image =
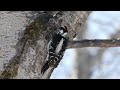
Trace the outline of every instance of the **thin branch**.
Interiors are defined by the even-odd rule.
[[[91,47],[106,47],[104,48],[113,47],[120,47],[120,39],[96,39],[92,40],[84,39],[85,40],[75,41],[69,41],[68,44],[67,48],[69,49],[70,48],[78,48]]]

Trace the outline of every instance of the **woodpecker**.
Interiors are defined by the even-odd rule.
[[[55,32],[51,40],[49,41],[47,49],[48,51],[47,60],[45,64],[43,66],[41,70],[41,73],[44,74],[47,70],[49,67],[53,67],[56,68],[63,57],[65,51],[67,46],[68,38],[67,37],[68,31],[66,26],[62,26],[61,28],[60,26],[58,32]]]

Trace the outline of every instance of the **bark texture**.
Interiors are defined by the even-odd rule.
[[[41,75],[41,69],[43,65],[45,62],[47,54],[47,46],[48,42],[53,34],[58,28],[60,26],[64,25],[68,27],[69,32],[69,39],[72,40],[77,34],[80,29],[81,25],[87,20],[87,18],[91,12],[91,11],[52,11],[48,11],[44,12],[39,12],[35,18],[33,15],[33,21],[29,22],[31,23],[27,25],[23,31],[22,29],[22,34],[20,34],[20,38],[15,41],[17,42],[14,47],[16,52],[11,58],[9,58],[8,62],[6,65],[2,65],[4,66],[2,70],[1,68],[0,78],[4,79],[19,78],[28,79],[32,78],[37,79],[46,79],[50,78],[51,75],[54,69],[55,68],[51,68],[44,74],[46,75]],[[15,15],[14,13],[13,15]]]

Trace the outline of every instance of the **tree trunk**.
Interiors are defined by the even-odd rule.
[[[15,27],[13,23],[10,27],[8,24],[8,26],[5,27],[7,28],[11,27],[16,29],[16,31],[12,31],[12,29],[11,30],[11,32],[9,29],[5,29],[3,28],[1,35],[0,39],[8,37],[7,38],[9,39],[9,43],[5,38],[3,41],[4,42],[11,44],[10,47],[11,46],[9,50],[2,49],[3,46],[4,48],[4,44],[2,42],[0,50],[4,50],[4,52],[10,52],[14,47],[15,54],[6,58],[2,63],[1,65],[1,69],[0,78],[3,79],[21,78],[25,79],[27,78],[46,79],[50,78],[50,76],[52,73],[54,69],[55,68],[51,68],[50,71],[43,76],[41,73],[41,69],[43,65],[45,62],[47,54],[47,45],[50,39],[53,34],[53,32],[57,30],[59,26],[60,26],[64,25],[68,27],[69,32],[69,38],[72,40],[77,34],[80,29],[81,25],[87,20],[87,18],[91,12],[91,11],[50,11],[40,12],[40,11],[35,15],[31,14],[30,18],[32,18],[30,24],[25,27],[25,30],[20,30],[20,27],[17,35],[15,32],[17,31],[16,25]],[[19,19],[21,19],[26,16],[22,16],[24,17],[17,16],[17,12],[13,13],[10,15],[15,15],[15,17],[19,17]],[[14,46],[11,39],[10,39],[11,37],[14,38],[19,37],[19,38],[14,40],[16,43]],[[9,30],[9,32],[8,36],[6,35],[4,35],[6,37],[2,37],[2,36],[4,32],[8,32],[4,30]],[[6,12],[1,12],[0,14],[6,14]],[[12,23],[13,18],[8,21]],[[1,56],[4,56],[5,53],[1,53]],[[9,34],[12,32],[14,33],[12,36]],[[9,17],[9,13],[7,11],[8,16],[6,15],[8,17]],[[17,23],[19,24],[16,20],[15,24]],[[24,13],[26,12],[21,12],[21,14]],[[35,12],[29,12],[32,13],[37,13]],[[5,19],[2,21],[5,22]],[[21,22],[19,26],[22,24]],[[22,33],[18,35],[18,33],[20,33]],[[7,63],[4,62],[6,61]]]

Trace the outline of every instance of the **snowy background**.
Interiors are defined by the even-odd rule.
[[[87,23],[87,30],[84,38],[89,39],[111,39],[111,35],[113,35],[120,31],[120,12],[118,11],[93,11],[91,15],[89,17]],[[104,78],[104,79],[111,78],[111,79],[114,78],[119,79],[120,77],[120,49],[119,47],[115,47],[113,48],[106,48],[101,57],[101,61],[99,65],[95,65],[93,68],[93,72],[91,76],[92,79],[99,78],[97,79]],[[66,51],[64,57],[59,66],[54,71],[51,77],[51,79],[67,79],[71,78],[71,73],[73,68],[74,60],[76,54],[74,50],[75,49],[69,49],[67,50]],[[87,51],[90,52],[95,55],[100,48],[92,48]],[[120,34],[115,38],[120,38]]]
[[[17,35],[24,30],[25,30],[27,24],[28,26],[30,19],[30,18],[34,18],[36,16],[37,12],[32,11],[23,11],[25,12],[19,11],[0,11],[0,72],[3,68],[3,64],[8,62],[9,58],[10,58],[15,55],[15,51],[14,47],[16,44],[18,39]],[[82,58],[87,56],[89,58],[85,58],[86,59],[90,59],[94,61],[100,61],[90,66],[92,73],[89,78],[95,79],[96,78],[100,79],[103,78],[107,79],[108,78],[120,79],[120,47],[116,47],[112,48],[89,48],[85,49],[87,53],[84,54],[89,54],[89,55],[79,54],[80,58],[84,60],[81,62],[86,61]],[[87,21],[87,29],[83,35],[85,39],[103,39],[120,38],[120,11],[93,11],[89,17]],[[66,79],[73,78],[71,79],[78,78],[77,76],[82,73],[79,73],[76,75],[77,68],[76,70],[75,68],[76,63],[80,64],[79,63],[77,60],[75,60],[78,53],[76,53],[74,49],[68,49],[66,51],[62,61],[60,63],[58,67],[58,68],[55,69],[51,77],[51,79]],[[79,49],[83,52],[84,52],[84,49]],[[22,78],[26,78],[27,77],[22,76]],[[92,59],[91,57],[92,55]]]

